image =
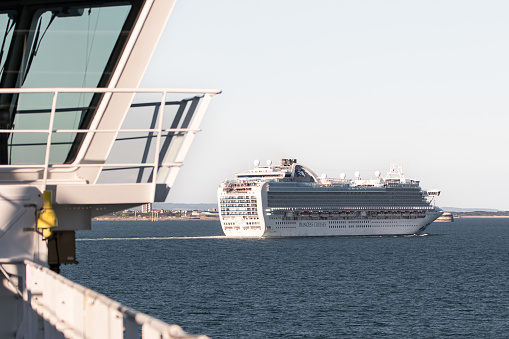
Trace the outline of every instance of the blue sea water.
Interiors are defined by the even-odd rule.
[[[218,221],[95,221],[92,231],[78,231],[77,254],[80,264],[63,266],[62,274],[70,279],[142,312],[181,326],[189,333],[206,334],[213,338],[437,338],[441,337],[502,338],[509,336],[509,219],[458,219],[453,223],[434,223],[426,231],[427,235],[406,237],[292,238],[246,240],[224,238]]]

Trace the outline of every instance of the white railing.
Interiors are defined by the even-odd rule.
[[[29,170],[42,171],[42,184],[44,189],[50,177],[50,171],[56,171],[74,170],[81,167],[93,167],[102,169],[106,168],[113,169],[152,168],[152,174],[149,181],[155,186],[158,169],[165,168],[180,167],[195,134],[200,131],[199,127],[204,113],[213,95],[221,93],[221,90],[209,89],[163,89],[103,88],[32,88],[28,89],[0,89],[0,94],[53,94],[51,105],[44,112],[49,114],[49,121],[46,128],[32,129],[0,129],[0,133],[15,134],[47,134],[46,142],[37,144],[41,146],[45,145],[44,162],[33,164],[6,164],[0,165],[0,171],[23,170]],[[98,128],[98,121],[101,117],[95,117],[88,128],[62,129],[55,129],[55,115],[58,111],[57,106],[58,96],[63,93],[96,94],[104,94],[105,98],[117,93],[132,94],[160,94],[160,102],[152,102],[153,106],[158,105],[158,109],[153,113],[156,117],[157,125],[150,128],[126,128],[110,129]],[[155,138],[155,151],[152,161],[121,163],[109,163],[103,160],[96,163],[81,163],[80,161],[91,139],[97,134],[108,133],[118,135],[122,133],[145,133],[149,147]],[[60,133],[73,134],[84,134],[85,136],[76,160],[71,163],[57,164],[50,163],[53,136]],[[165,108],[170,105],[178,105],[196,99],[201,103],[186,109],[180,122],[185,121],[187,114],[191,116],[193,123],[188,122],[185,126],[178,128],[165,128],[162,123],[165,118]],[[176,153],[181,155],[175,157],[175,161],[169,162],[164,162],[164,152],[168,152],[168,146],[163,146],[164,139],[171,135],[188,135],[186,139],[179,147],[180,148]],[[176,94],[181,95],[190,94],[195,96],[175,101],[167,101],[167,96]],[[88,109],[86,108],[68,107],[68,111]],[[136,103],[130,107],[144,104]]]
[[[23,324],[18,331],[23,331],[17,335],[22,338],[55,338],[59,337],[80,339],[97,338],[122,338],[129,339],[133,338],[152,339],[207,339],[205,335],[196,336],[187,334],[177,325],[170,325],[147,315],[136,311],[67,279],[47,268],[27,260],[23,262],[26,268],[26,285],[24,289],[18,287],[17,291],[22,294],[25,305]],[[39,326],[41,317],[46,326]]]

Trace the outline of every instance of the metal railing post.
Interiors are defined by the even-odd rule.
[[[158,125],[156,141],[155,155],[152,179],[153,193],[155,195],[156,186],[156,182],[157,174],[159,167],[160,152],[162,133],[162,128],[163,124],[165,107],[167,91],[163,91],[162,95],[160,108]]]
[[[53,93],[53,97],[51,110],[50,115],[50,119],[47,134],[48,132],[45,157],[43,176],[43,190],[46,190],[46,185],[48,176],[48,172],[50,153],[52,136],[55,116],[56,104],[58,95],[58,91],[54,91]]]

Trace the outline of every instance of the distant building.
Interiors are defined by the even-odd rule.
[[[148,204],[143,204],[141,207],[141,212],[144,213],[148,213],[152,211],[152,204],[150,203],[146,203]]]

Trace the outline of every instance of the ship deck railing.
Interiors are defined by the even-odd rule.
[[[157,319],[123,305],[105,296],[71,281],[47,268],[28,260],[22,261],[0,261],[0,274],[4,275],[7,280],[8,289],[15,295],[23,300],[23,320],[19,326],[16,338],[73,338],[77,339],[94,338],[122,338],[129,339],[133,338],[152,339],[207,339],[205,335],[196,336],[185,333],[180,326],[167,324]],[[13,266],[17,266],[17,276],[9,273]]]
[[[26,106],[16,109],[16,115],[24,119],[26,124],[0,129],[0,134],[8,135],[9,160],[0,166],[0,183],[27,183],[45,190],[48,185],[57,184],[62,185],[61,191],[69,189],[84,190],[83,194],[74,194],[84,196],[89,194],[85,187],[109,184],[126,185],[122,189],[127,192],[133,190],[132,198],[125,194],[116,195],[125,198],[119,203],[154,202],[158,184],[171,187],[188,151],[196,133],[200,131],[200,123],[213,95],[220,94],[221,90],[211,89],[159,88],[155,89],[125,88],[21,88],[7,89],[0,89],[0,95],[25,95],[25,102],[28,95],[35,95],[34,100],[37,104],[37,109],[30,109]],[[90,107],[71,104],[66,105],[66,97],[60,96],[69,94],[74,96],[99,94],[111,98],[115,95],[132,95],[131,103],[120,123],[111,129],[95,118],[88,127],[78,126],[71,118],[79,120]],[[96,135],[113,135],[114,141],[104,157],[85,156]],[[77,135],[84,135],[82,143],[74,159],[66,159],[74,142]],[[34,123],[28,124],[32,116],[45,122],[42,128]],[[40,95],[48,96],[48,100],[35,100]],[[27,156],[27,152],[35,153],[37,157]],[[96,112],[101,115],[100,109],[103,99]],[[105,188],[95,197],[103,195]],[[88,177],[82,176],[83,171],[87,173]],[[102,203],[112,203],[108,199]],[[89,203],[87,200],[78,203]],[[28,134],[32,136],[22,137]]]

